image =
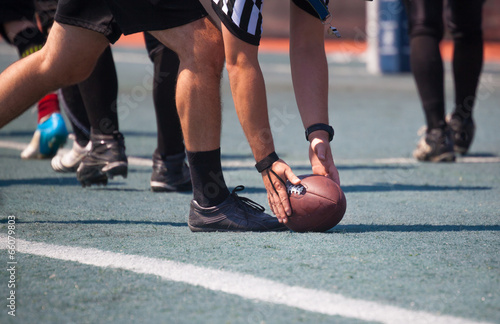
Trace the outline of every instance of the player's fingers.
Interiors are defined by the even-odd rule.
[[[327,148],[325,144],[323,143],[317,143],[319,144],[315,145],[314,150],[315,153],[319,159],[319,160],[324,161],[326,160],[326,152]]]
[[[288,195],[288,194],[285,190],[285,193],[281,196],[280,197],[280,201],[282,208],[283,206],[284,213],[285,213],[287,217],[292,215],[292,210]],[[288,219],[286,218],[285,218],[286,220]],[[286,224],[286,221],[285,222]]]
[[[290,181],[293,185],[297,185],[300,184],[301,180],[294,174],[290,167],[289,166],[286,170],[285,168],[285,175],[289,182]],[[285,190],[286,193],[286,188],[284,188]]]
[[[268,192],[268,203],[273,214],[276,215],[276,213],[275,204],[273,199],[271,193]],[[279,220],[281,219],[279,218],[278,218]]]
[[[335,166],[331,167],[333,168],[330,168],[328,176],[336,183],[340,186],[340,178],[339,173]]]
[[[281,176],[273,173],[273,176],[271,176],[271,184],[273,188],[272,197],[276,213],[276,216],[284,220],[285,220],[286,216],[290,214],[289,209],[291,209],[287,200],[285,204],[283,201],[283,197],[288,198],[286,190],[286,186],[281,178],[285,175],[283,174]]]
[[[272,203],[274,208],[274,212],[276,216],[280,221],[281,222],[286,222],[286,214],[282,204],[280,198],[278,194],[273,193],[272,196]]]
[[[329,172],[325,167],[323,164],[312,165],[312,170],[313,174],[318,175],[326,176],[329,177]]]
[[[273,194],[269,193],[268,195],[268,199],[269,207],[271,207],[271,210],[276,217],[281,223],[283,220],[283,215],[280,215],[277,206],[275,199]]]
[[[276,214],[277,218],[280,219],[281,222],[286,223],[287,221],[287,215],[285,211],[283,206],[279,200],[278,198],[276,205],[275,205],[277,213]]]
[[[278,208],[280,214],[285,218],[291,215],[291,207],[289,202],[288,195],[286,188],[286,187],[282,182],[278,180],[274,180],[273,183],[276,190],[276,194],[275,201],[277,204],[277,210]]]

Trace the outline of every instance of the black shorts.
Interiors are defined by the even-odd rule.
[[[262,0],[212,0],[212,7],[224,25],[233,35],[246,42],[253,45],[259,45],[262,32]],[[292,0],[297,6],[312,15],[319,18],[319,16],[307,0]],[[323,0],[327,6],[330,0]]]
[[[34,0],[0,0],[0,24],[7,22],[19,20],[33,20],[35,11],[34,4]]]
[[[443,7],[443,1],[433,0],[405,0],[404,2],[408,14],[409,22],[409,29],[410,37],[414,37],[424,35],[432,36],[438,39],[442,39],[445,30],[443,18],[443,9],[445,14],[447,25],[451,34],[454,38],[471,37],[482,37],[482,15],[484,0],[472,0],[468,1],[452,0],[445,1],[447,6]]]
[[[115,43],[122,34],[130,34],[144,31],[161,30],[177,27],[197,20],[206,16],[207,14],[201,4],[196,0],[72,0],[68,1],[61,1],[58,7],[55,18],[56,22],[84,28],[98,32],[106,36],[111,43]]]
[[[318,14],[309,3],[305,0],[292,0],[294,3],[296,5],[303,10],[307,12],[313,16],[318,18],[319,19],[320,18]],[[327,7],[329,3],[329,0],[323,0],[323,1]]]

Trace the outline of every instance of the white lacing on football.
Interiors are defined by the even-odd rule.
[[[289,195],[294,194],[299,195],[303,192],[305,188],[301,185],[291,185],[291,184],[287,186],[287,190]]]

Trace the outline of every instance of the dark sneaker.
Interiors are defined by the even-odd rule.
[[[150,183],[152,191],[157,192],[182,191],[190,191],[192,188],[189,168],[185,161],[186,153],[182,153],[170,156],[162,156],[156,150],[153,155],[153,171]]]
[[[80,164],[77,171],[77,178],[81,183],[83,187],[95,184],[101,184],[106,185],[109,179],[111,179],[115,176],[127,177],[128,167],[127,157],[125,154],[125,148],[123,135],[117,131],[110,135],[105,135],[91,134],[92,145],[91,150],[85,157]]]
[[[454,151],[459,154],[463,155],[467,153],[472,142],[474,137],[475,131],[475,125],[474,121],[470,118],[464,120],[458,116],[452,116],[449,120],[449,126],[451,130],[451,134],[454,142]]]
[[[414,150],[413,155],[418,161],[439,162],[450,162],[455,161],[455,156],[453,148],[453,143],[450,131],[447,129],[435,128],[428,131],[422,137],[417,145],[417,148]]]
[[[286,226],[279,222],[277,218],[264,213],[264,208],[255,202],[247,198],[238,196],[236,192],[243,190],[244,186],[237,186],[224,202],[216,206],[206,208],[202,207],[193,199],[191,203],[188,225],[192,232],[237,232],[252,231],[256,232],[273,231],[280,231],[287,230]]]

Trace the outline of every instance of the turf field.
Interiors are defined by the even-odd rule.
[[[150,90],[152,67],[143,49],[116,47],[114,51],[120,82],[119,106],[120,126],[125,138],[130,165],[128,178],[111,180],[107,187],[82,188],[73,174],[58,174],[52,171],[49,161],[23,161],[18,154],[30,140],[36,124],[36,111],[32,109],[0,131],[0,297],[0,323],[425,323],[500,323],[500,137],[497,132],[500,121],[500,63],[489,61],[485,64],[475,114],[477,133],[470,155],[452,164],[418,164],[410,157],[418,138],[417,131],[424,121],[414,83],[410,75],[374,76],[366,72],[362,57],[334,53],[329,56],[330,84],[330,115],[336,134],[332,145],[348,206],[344,220],[329,233],[191,233],[186,225],[191,194],[169,193],[152,193],[149,189],[151,157],[156,145],[155,118]],[[278,154],[289,163],[296,174],[308,174],[307,145],[294,99],[287,54],[262,52],[261,60],[267,86],[271,122]],[[222,92],[224,104],[222,139],[223,164],[226,181],[231,188],[241,184],[246,186],[246,196],[267,207],[266,193],[234,111],[227,78],[223,78]],[[0,71],[16,59],[15,51],[0,43]],[[447,93],[450,106],[453,98],[451,73],[447,62]],[[10,307],[15,304],[15,318]]]

